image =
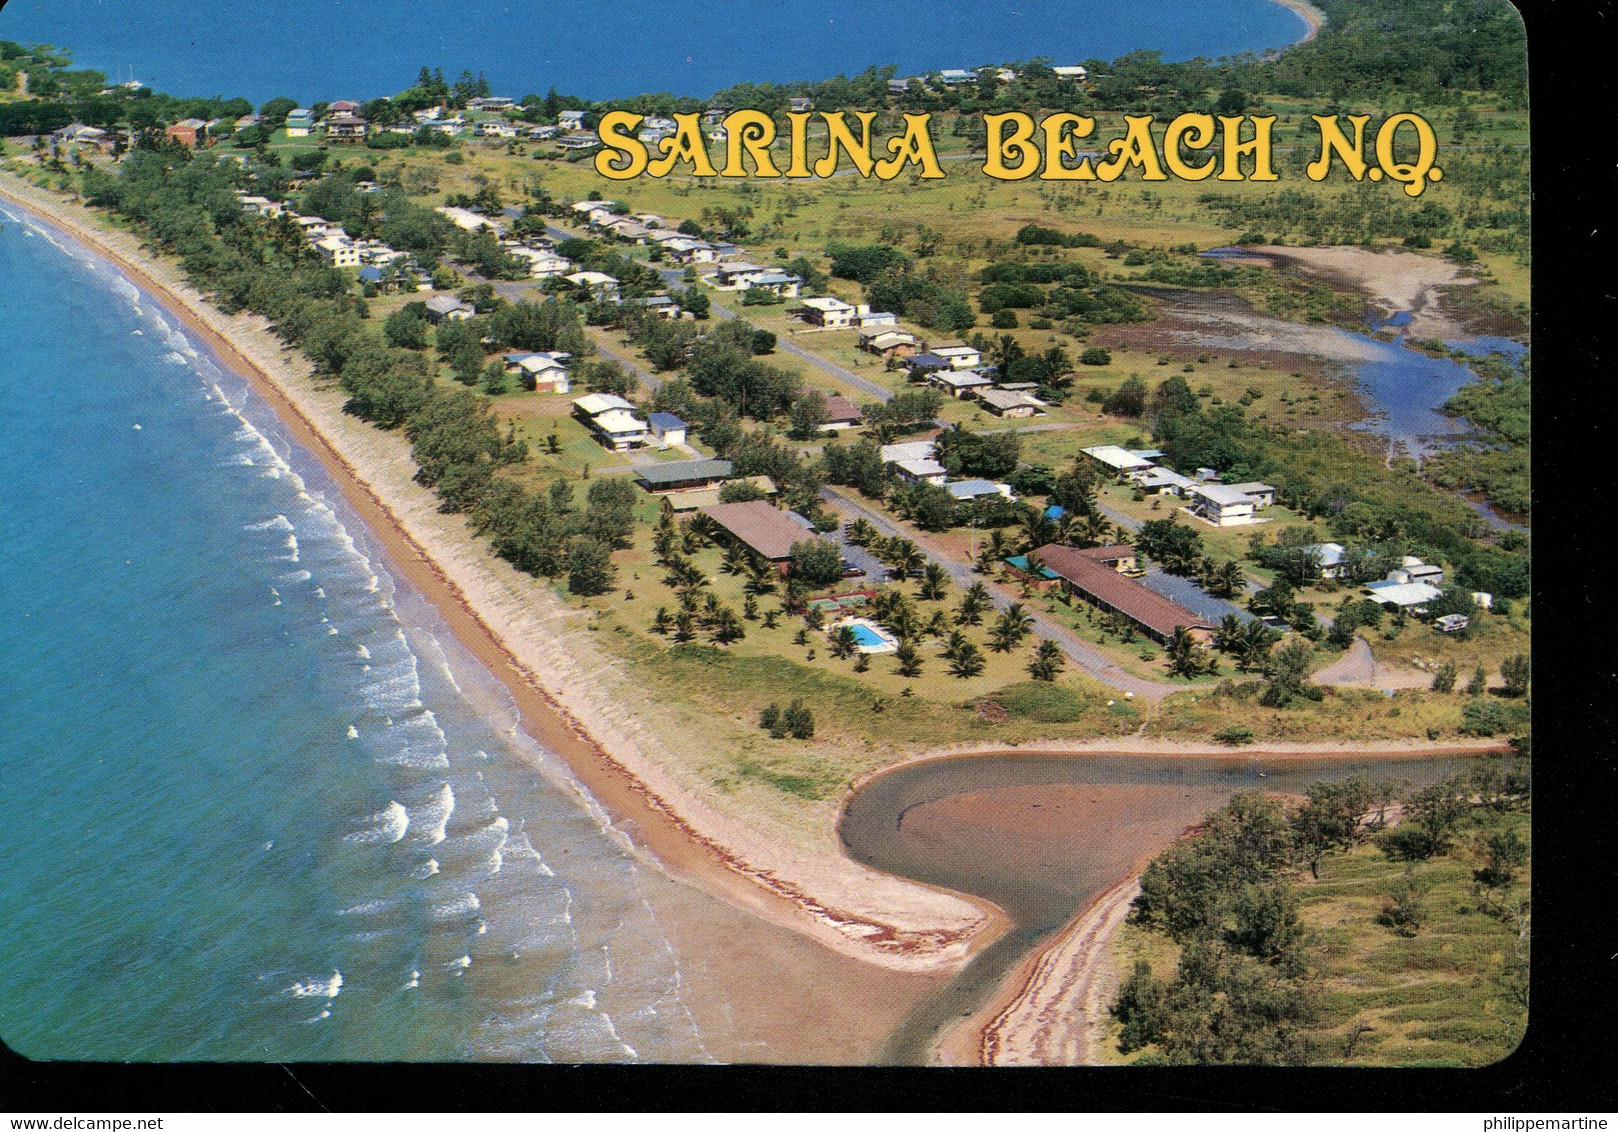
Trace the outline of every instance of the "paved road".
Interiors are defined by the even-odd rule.
[[[1144,679],[1127,672],[1038,609],[1028,608],[1034,619],[1034,633],[1037,637],[1055,641],[1071,661],[1091,676],[1120,690],[1154,702],[1179,689],[1174,686]],[[1004,611],[1016,598],[989,579],[974,573],[971,566],[931,546],[923,535],[903,529],[884,513],[826,487],[820,497],[847,518],[864,517],[886,535],[898,535],[911,539],[929,561],[942,565],[956,584],[964,589],[980,581],[985,582],[995,609]]]

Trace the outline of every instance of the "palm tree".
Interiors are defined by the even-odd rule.
[[[745,630],[734,610],[727,606],[718,609],[711,621],[711,630],[713,638],[717,643],[728,644],[744,638]]]
[[[1013,545],[1011,540],[1004,529],[997,527],[990,531],[986,547],[996,561],[1008,556],[1012,551]]]
[[[968,642],[964,634],[958,629],[951,632],[945,643],[942,655],[947,659],[954,659]]]
[[[953,676],[964,679],[978,676],[983,672],[986,662],[977,646],[966,642],[951,661],[949,670]]]
[[[1022,533],[1021,539],[1025,549],[1032,549],[1054,541],[1054,523],[1040,511],[1031,510],[1023,517],[1021,529]]]
[[[906,578],[914,571],[919,570],[926,560],[924,555],[912,540],[905,538],[896,538],[889,541],[886,558],[896,578]]]
[[[1072,514],[1064,513],[1052,523],[1050,541],[1066,545],[1073,545],[1078,534],[1078,527]]]
[[[749,558],[745,567],[747,579],[743,586],[750,594],[761,595],[774,591],[779,573],[776,566],[763,558],[755,555]]]
[[[660,606],[654,616],[651,627],[651,631],[660,635],[666,635],[670,629],[672,620],[666,608]]]
[[[670,558],[678,541],[678,537],[672,529],[660,528],[654,535],[651,545],[658,562],[667,565]]]
[[[903,677],[913,678],[919,675],[922,669],[922,659],[917,649],[910,642],[906,641],[899,646],[894,655],[897,662],[897,673]]]
[[[1001,622],[1011,628],[1016,640],[1020,642],[1032,629],[1035,619],[1020,602],[1013,602],[1002,615]]]
[[[983,613],[991,606],[991,597],[982,582],[977,582],[965,591],[957,609],[956,622],[963,625],[976,625],[981,623]]]
[[[674,641],[678,643],[688,642],[694,638],[694,616],[692,612],[682,609],[680,613],[676,615],[674,622],[675,626],[673,636]]]
[[[909,601],[896,602],[883,623],[885,627],[902,641],[911,641],[919,637],[921,632],[921,623],[913,605]]]
[[[1208,590],[1217,596],[1229,598],[1241,592],[1245,586],[1246,578],[1240,563],[1234,560],[1229,560],[1216,567],[1209,576]]]
[[[854,654],[858,647],[858,639],[852,626],[845,624],[837,629],[832,638],[830,647],[833,656],[839,659],[845,659]]]
[[[852,521],[847,527],[847,541],[853,545],[861,547],[868,547],[875,538],[880,537],[877,527],[866,518],[862,516]]]
[[[934,562],[926,565],[918,594],[923,600],[932,601],[942,600],[950,582],[950,577],[947,571],[941,564]]]
[[[1059,645],[1053,640],[1044,640],[1037,647],[1027,667],[1030,675],[1034,680],[1052,682],[1065,666],[1066,659]]]
[[[757,597],[750,593],[745,595],[743,605],[743,615],[744,619],[751,621],[759,618]]]
[[[742,573],[746,570],[750,556],[748,549],[739,542],[733,542],[725,549],[721,562],[721,570],[727,574],[737,575]]]
[[[1111,544],[1116,535],[1115,526],[1098,511],[1093,511],[1085,514],[1080,521],[1078,527],[1077,545],[1084,548]]]
[[[1009,334],[1001,334],[992,344],[989,354],[1004,380],[1010,365],[1015,361],[1024,356],[1025,352],[1015,337]]]
[[[939,609],[934,611],[923,631],[928,635],[941,638],[949,631],[948,619],[944,610]]]
[[[1168,646],[1169,670],[1172,675],[1184,677],[1188,679],[1194,678],[1203,672],[1205,666],[1201,648],[1187,628],[1183,625],[1176,628]]]

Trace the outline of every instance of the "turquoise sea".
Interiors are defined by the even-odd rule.
[[[0,618],[8,648],[0,695],[6,810],[0,837],[0,1039],[29,1057],[91,1059],[358,1059],[701,1060],[705,1052],[680,995],[679,968],[646,900],[645,884],[668,883],[642,867],[562,765],[514,730],[517,715],[504,690],[457,646],[425,601],[392,576],[315,462],[288,442],[269,412],[143,292],[63,238],[0,210],[0,478]]]
[[[824,5],[802,0],[595,0],[588,4],[541,3],[536,0],[420,0],[387,4],[374,0],[279,0],[198,5],[171,0],[10,0],[0,14],[0,38],[71,48],[77,63],[176,94],[245,96],[257,104],[282,94],[303,101],[376,98],[411,85],[421,65],[441,67],[451,81],[464,69],[486,74],[496,93],[517,97],[550,89],[602,100],[658,90],[702,97],[740,82],[816,80],[895,63],[902,75],[1046,56],[1058,65],[1113,58],[1135,50],[1160,50],[1171,60],[1283,48],[1306,34],[1303,17],[1271,0],[1134,0],[1126,5],[1106,0],[886,0],[881,4]]]

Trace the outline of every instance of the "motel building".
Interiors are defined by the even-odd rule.
[[[1165,646],[1183,626],[1200,645],[1211,645],[1217,626],[1125,575],[1137,564],[1131,547],[1101,547],[1083,550],[1053,543],[1041,547],[1034,553],[1048,571],[1055,575],[1063,589],[1105,613],[1115,613],[1125,617],[1140,633]]]

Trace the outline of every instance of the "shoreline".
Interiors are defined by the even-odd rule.
[[[1326,20],[1325,14],[1306,0],[1273,0],[1273,2],[1292,11],[1305,21],[1307,28],[1305,35],[1290,46],[1294,46],[1312,41],[1323,28]]]
[[[1010,920],[989,902],[876,872],[845,857],[811,856],[800,846],[783,844],[714,811],[660,770],[628,734],[646,729],[589,695],[598,684],[569,680],[552,665],[562,644],[554,630],[536,640],[544,624],[517,624],[519,614],[552,622],[573,610],[501,607],[501,596],[532,608],[554,600],[542,586],[499,561],[461,531],[457,547],[419,519],[438,512],[436,498],[403,475],[384,483],[390,463],[364,459],[393,447],[391,468],[414,470],[406,440],[341,413],[342,394],[315,389],[308,363],[269,334],[265,320],[253,314],[225,316],[125,232],[101,227],[101,214],[9,177],[0,186],[0,199],[67,236],[145,290],[263,398],[294,439],[326,469],[396,569],[436,608],[456,637],[514,695],[523,729],[560,758],[651,863],[745,911],[797,932],[846,957],[900,972],[931,974],[953,972],[1004,932]],[[298,373],[282,358],[264,356],[270,345],[298,362]],[[512,593],[512,582],[533,587],[527,595]]]

